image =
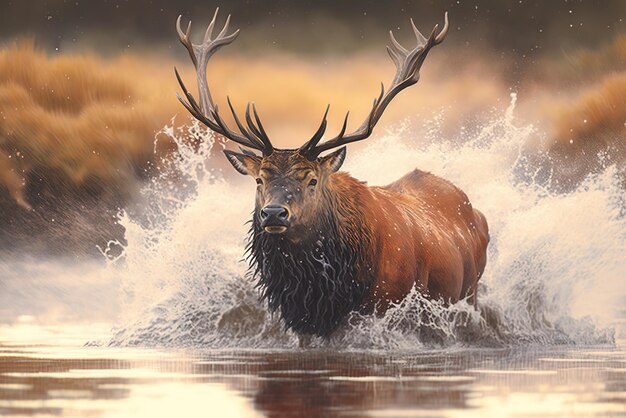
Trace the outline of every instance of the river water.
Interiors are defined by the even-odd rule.
[[[143,209],[119,213],[119,223],[126,229],[124,242],[110,241],[100,260],[54,259],[37,256],[0,260],[0,415],[79,416],[312,416],[432,417],[449,416],[626,416],[626,343],[624,303],[626,299],[626,204],[618,168],[610,163],[575,188],[563,191],[552,177],[549,161],[537,153],[531,159],[525,145],[540,143],[544,135],[537,127],[514,120],[515,95],[508,109],[480,128],[462,130],[457,138],[442,138],[436,118],[418,126],[407,122],[350,152],[344,169],[371,184],[386,184],[416,167],[444,176],[460,186],[488,219],[492,237],[487,268],[479,286],[479,310],[463,302],[450,307],[413,293],[384,317],[351,316],[331,340],[313,340],[303,349],[296,335],[284,331],[279,319],[267,313],[242,260],[255,183],[226,180],[211,164],[212,137],[197,126],[183,130],[167,127],[162,131],[180,144],[172,168],[184,178],[165,172],[142,191]],[[182,138],[196,135],[202,145],[191,147]]]
[[[407,351],[267,350],[162,349],[82,347],[84,336],[98,333],[98,327],[43,327],[23,323],[0,329],[4,338],[0,343],[0,415],[150,417],[192,416],[237,417],[508,417],[585,417],[626,416],[626,352],[622,343],[592,347],[454,348]]]

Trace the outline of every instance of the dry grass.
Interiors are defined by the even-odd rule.
[[[555,160],[555,172],[564,182],[574,186],[588,174],[599,171],[607,164],[615,164],[622,169],[626,166],[626,72],[606,75],[600,82],[584,89],[569,101],[555,104],[550,121],[551,125],[551,135],[547,145],[548,151]]]
[[[0,159],[0,179],[18,201],[24,202],[24,189],[29,172],[35,168],[58,173],[58,180],[78,187],[88,180],[114,184],[131,179],[152,157],[152,140],[154,133],[174,112],[174,105],[164,105],[164,88],[153,89],[159,85],[152,77],[140,78],[137,73],[127,73],[120,69],[125,66],[124,58],[105,63],[96,57],[87,55],[50,58],[44,53],[35,49],[32,42],[16,43],[0,51],[0,148],[2,152]]]
[[[9,224],[17,232],[3,236],[10,241],[22,237],[25,218],[33,235],[50,226],[53,211],[60,241],[72,237],[78,242],[92,242],[95,235],[108,239],[113,225],[110,215],[104,223],[88,214],[98,213],[103,201],[109,210],[126,203],[146,171],[163,156],[154,154],[154,134],[179,113],[178,124],[190,120],[173,95],[177,88],[172,69],[176,64],[193,92],[196,86],[190,62],[146,53],[127,53],[107,59],[89,53],[48,56],[26,40],[0,49],[0,210],[6,233]],[[221,54],[210,64],[209,79],[215,100],[223,105],[228,94],[241,112],[249,99],[256,102],[271,140],[279,147],[297,147],[315,131],[327,102],[332,103],[328,132],[336,133],[347,110],[351,111],[351,126],[357,126],[365,115],[382,81],[388,82],[394,69],[382,49],[379,55],[363,54],[328,60],[319,57],[269,56],[244,57]],[[611,148],[614,162],[626,163],[626,36],[598,51],[580,51],[568,57],[538,62],[536,76],[520,87],[521,97],[533,119],[538,119],[550,134],[547,150],[556,157],[557,172],[575,182],[598,166],[597,152]],[[432,53],[424,67],[420,83],[398,97],[388,109],[377,130],[406,117],[431,119],[433,113],[445,109],[443,131],[457,132],[460,125],[480,124],[479,115],[508,104],[509,88],[505,81],[505,64],[485,52],[463,57],[463,52],[443,48]],[[161,152],[167,154],[172,145],[160,137]],[[59,214],[70,213],[67,223],[59,224]],[[73,219],[77,207],[86,217]],[[33,205],[34,211],[17,209],[16,203],[26,209]]]
[[[597,50],[581,50],[573,54],[571,61],[573,68],[580,74],[589,76],[602,75],[617,71],[623,71],[626,67],[626,35],[622,35],[614,38],[610,44]]]
[[[577,85],[600,82],[605,76],[612,73],[624,71],[626,67],[626,35],[619,35],[608,41],[606,45],[592,49],[564,50],[553,55],[544,57],[534,66],[529,68],[530,78],[544,86],[568,90]]]
[[[551,158],[548,168],[562,187],[567,190],[577,186],[588,174],[600,171],[609,164],[616,164],[620,169],[626,167],[626,36],[622,35],[610,40],[606,46],[591,50],[580,50],[549,57],[538,61],[521,90],[525,98],[521,111],[529,120],[538,121],[548,137],[528,144],[530,149],[536,148],[547,153]]]
[[[177,63],[172,58],[142,54],[126,54],[106,60],[90,54],[48,56],[26,40],[0,50],[0,183],[21,206],[28,206],[29,172],[55,173],[49,181],[61,182],[69,188],[80,188],[90,181],[123,189],[134,180],[155,157],[153,150],[154,134],[177,113],[184,115],[179,121],[189,120],[175,98],[176,85],[172,69],[177,64],[190,88],[195,89],[195,77],[189,62]],[[211,63],[209,74],[215,99],[221,104],[229,94],[241,112],[248,100],[256,101],[267,129],[277,146],[294,147],[304,142],[316,129],[326,104],[332,103],[329,132],[338,131],[346,110],[351,110],[351,127],[360,124],[378,91],[380,80],[388,81],[395,70],[382,49],[378,56],[363,55],[326,62],[283,56],[250,58],[224,55]],[[381,125],[407,117],[430,117],[433,112],[445,107],[453,108],[445,117],[449,125],[462,124],[469,118],[495,105],[500,97],[507,97],[496,77],[484,78],[488,67],[475,61],[450,74],[442,55],[434,54],[425,67],[421,84],[399,97],[387,111]]]
[[[592,141],[602,139],[605,133],[614,133],[623,138],[626,133],[626,72],[608,75],[600,84],[582,92],[574,102],[568,105],[563,105],[554,122],[554,139],[559,142],[568,142],[572,140],[576,142]]]

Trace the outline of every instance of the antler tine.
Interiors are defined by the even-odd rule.
[[[402,58],[401,57],[396,51],[389,46],[386,46],[386,51],[387,49],[388,54],[394,63],[394,64],[396,67],[401,64],[400,63]]]
[[[325,142],[318,146],[314,145],[310,146],[304,151],[301,153],[307,153],[311,160],[312,159],[316,158],[321,152],[362,139],[357,137],[344,137],[350,112],[348,111],[345,116],[343,124],[339,134],[334,138]],[[370,135],[377,121],[375,118],[375,112],[384,95],[384,86],[381,81],[381,91],[378,97],[373,100],[372,107],[368,115],[359,128],[358,131],[362,131],[366,137]],[[326,116],[325,114],[324,121],[324,127],[325,129]],[[316,143],[321,139],[322,132]]]
[[[434,42],[436,35],[437,34],[439,25],[437,23],[432,30],[429,36],[425,47],[423,48],[430,47],[434,46]]]
[[[249,102],[246,107],[246,110],[245,115],[246,121],[251,132],[259,138],[263,137],[262,136],[261,132],[259,130],[252,120],[250,112],[251,105]]]
[[[191,22],[189,22],[186,33],[181,28],[181,16],[177,18],[176,27],[180,41],[188,51],[196,70],[196,77],[198,86],[200,106],[187,90],[177,70],[176,75],[186,100],[179,96],[179,100],[194,117],[214,131],[241,145],[262,151],[264,155],[269,155],[273,150],[271,143],[265,132],[255,109],[254,110],[257,125],[253,124],[249,114],[249,108],[247,116],[248,130],[242,125],[228,97],[228,103],[238,128],[241,132],[241,135],[230,129],[226,124],[219,112],[218,107],[213,101],[206,77],[207,64],[212,55],[225,45],[232,43],[239,34],[239,29],[227,35],[230,23],[230,14],[226,20],[224,26],[216,37],[212,39],[214,29],[217,19],[219,8],[217,8],[211,21],[206,30],[202,44],[192,44],[190,39],[191,27]]]
[[[255,103],[252,103],[252,108],[255,120],[258,127],[258,130],[260,134],[260,137],[259,137],[268,150],[273,151],[273,147],[264,129],[257,111]]]
[[[219,113],[218,106],[216,106],[213,112],[214,117],[217,122],[222,129],[226,132],[226,137],[241,145],[244,145],[249,147],[255,149],[262,151],[264,155],[271,153],[271,150],[268,150],[267,145],[251,135],[248,137],[242,137],[238,135],[227,126]]]
[[[347,128],[347,124],[350,112],[348,111],[345,116],[341,131],[340,132],[338,136],[338,137],[342,138]]]
[[[218,38],[223,38],[227,31],[229,27],[231,16],[230,14],[229,14],[224,25],[224,26],[218,35]]]
[[[193,47],[193,46],[190,40],[191,22],[189,20],[188,26],[186,32],[183,32],[181,26],[181,21],[182,15],[179,15],[176,22],[176,28],[180,41],[185,47],[188,51],[194,65],[197,66],[197,61]]]
[[[446,11],[444,15],[444,26],[441,32],[436,36],[435,41],[435,45],[437,45],[441,43],[445,38],[448,32],[449,28],[448,12]]]
[[[252,135],[243,125],[239,119],[234,109],[229,97],[227,95],[227,101],[234,119],[238,127],[238,128],[243,135],[247,137],[252,137]]]
[[[321,122],[317,130],[310,140],[306,142],[300,147],[299,152],[301,154],[305,154],[316,146],[323,136],[326,130],[327,124],[327,116],[330,108],[330,104],[328,104]]]
[[[200,120],[204,123],[209,125],[214,123],[204,115],[202,113],[198,104],[195,100],[193,96],[187,89],[175,66],[175,74],[179,84],[187,100],[186,102],[177,92],[176,95],[178,99],[193,116]]]
[[[211,120],[205,117],[202,114],[197,112],[195,108],[187,102],[177,93],[176,94],[177,98],[182,105],[197,119],[213,129],[212,126],[213,124]]]
[[[444,40],[449,28],[448,16],[447,11],[444,16],[444,26],[440,33],[438,30],[439,26],[435,25],[429,37],[425,38],[417,28],[411,18],[410,22],[418,44],[410,51],[403,47],[396,39],[392,31],[389,32],[391,44],[387,48],[388,53],[396,67],[396,72],[387,92],[381,82],[381,91],[379,95],[373,102],[371,110],[361,125],[352,133],[345,135],[345,125],[347,121],[347,116],[341,131],[339,135],[318,145],[312,145],[310,140],[301,148],[301,152],[306,154],[308,159],[315,159],[324,151],[350,143],[365,139],[369,136],[389,104],[400,91],[416,83],[419,79],[419,72],[426,57],[431,48],[439,44]]]
[[[401,53],[404,55],[408,54],[409,51],[407,50],[396,40],[394,34],[393,36],[393,31],[390,30],[389,33],[392,44],[396,51]]]
[[[410,22],[416,38],[419,44],[417,45],[426,43],[427,40],[421,33],[417,28],[412,18],[410,18]],[[446,15],[447,17],[447,13],[446,11]],[[438,25],[434,26],[437,27],[437,26]]]
[[[214,15],[211,21],[206,30],[204,40],[205,43],[211,40],[212,34],[217,17],[219,11],[219,7],[217,7],[214,13]]]
[[[191,93],[188,92],[176,68],[175,70],[176,76],[183,92],[188,100],[186,102],[177,92],[176,94],[178,99],[189,112],[198,120],[214,131],[230,139],[239,144],[262,151],[264,150],[264,145],[260,142],[251,137],[249,138],[240,136],[228,128],[219,114],[218,107],[212,108],[210,115],[213,119],[203,114],[198,104]]]

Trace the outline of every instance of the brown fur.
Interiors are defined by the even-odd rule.
[[[385,312],[392,302],[399,302],[408,294],[414,285],[431,298],[440,298],[453,303],[466,296],[475,304],[477,283],[484,270],[486,262],[486,250],[489,239],[487,223],[483,215],[473,208],[466,195],[448,181],[419,170],[414,170],[395,182],[384,187],[369,187],[345,173],[334,174],[329,183],[330,193],[337,193],[338,199],[350,206],[361,206],[361,215],[373,239],[372,243],[375,277],[371,292],[365,304],[380,313]],[[345,219],[346,224],[360,221]]]
[[[487,223],[483,215],[473,208],[466,195],[451,183],[432,174],[417,170],[384,187],[371,187],[343,172],[336,172],[345,157],[345,147],[331,154],[311,162],[294,150],[275,150],[270,156],[262,157],[226,152],[229,159],[239,171],[257,178],[258,187],[250,248],[251,263],[272,311],[280,309],[287,326],[300,333],[323,335],[331,334],[348,310],[383,313],[394,303],[399,302],[415,287],[429,297],[454,303],[463,298],[476,305],[477,283],[485,268],[487,246],[489,239]],[[271,233],[263,228],[260,211],[267,206],[280,206],[289,211],[288,229],[281,233]],[[311,187],[313,178],[319,183]]]

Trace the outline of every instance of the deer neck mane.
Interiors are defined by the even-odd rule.
[[[310,334],[326,337],[336,329],[349,312],[359,309],[373,279],[371,264],[372,243],[359,207],[354,200],[354,190],[350,180],[362,184],[343,173],[333,174],[323,195],[325,209],[317,217],[316,224],[308,228],[309,234],[295,242],[282,235],[274,235],[263,232],[256,214],[253,218],[247,251],[251,269],[261,291],[261,298],[267,301],[270,311],[280,313],[287,329],[303,334]]]

